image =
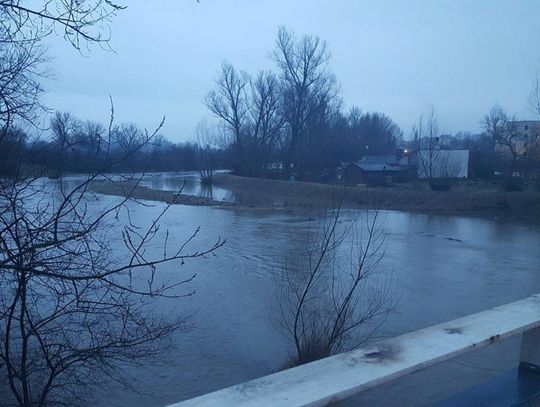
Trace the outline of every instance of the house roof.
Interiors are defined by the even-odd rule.
[[[402,172],[407,170],[407,166],[397,164],[379,163],[374,163],[358,161],[359,162],[346,163],[342,163],[342,167],[345,168],[351,165],[355,166],[363,171],[370,172]]]
[[[360,161],[361,163],[374,164],[397,164],[398,160],[397,156],[394,154],[392,155],[378,155],[364,156]]]

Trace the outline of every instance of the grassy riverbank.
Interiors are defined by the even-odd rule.
[[[196,206],[230,206],[234,204],[218,201],[208,198],[183,194],[173,191],[156,190],[141,185],[133,181],[100,181],[91,183],[89,189],[93,192],[107,195],[120,196],[130,196],[130,198],[135,199],[158,201],[169,203]]]
[[[376,208],[380,209],[439,214],[489,217],[540,224],[540,192],[532,188],[526,191],[512,192],[503,192],[499,187],[491,185],[476,185],[471,182],[456,184],[451,191],[432,191],[428,188],[414,188],[410,185],[398,185],[391,187],[368,187],[356,186],[344,188],[333,185],[242,177],[225,174],[219,174],[214,177],[214,185],[230,190],[234,193],[235,203],[214,200],[209,198],[180,194],[170,191],[156,190],[136,184],[132,181],[114,182],[96,182],[91,185],[91,191],[108,195],[125,196],[129,194],[132,198],[198,206],[211,206],[275,210],[279,209],[294,210],[329,208],[333,206],[335,201],[342,197],[342,206],[346,208]]]
[[[393,187],[366,187],[356,186],[347,188],[344,194],[343,205],[348,208],[376,208],[402,211],[501,218],[537,223],[540,223],[540,191],[532,189],[518,192],[503,192],[498,186],[480,185],[467,182],[455,185],[451,191],[432,191],[428,188],[416,189],[409,185],[397,185]],[[235,193],[238,205],[252,207],[262,207],[308,208],[329,206],[340,192],[336,186],[323,184],[251,178],[228,175],[217,175],[214,181],[215,185],[232,190]]]

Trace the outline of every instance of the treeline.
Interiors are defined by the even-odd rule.
[[[8,120],[0,133],[0,174],[7,175],[22,171],[43,170],[54,177],[67,173],[86,173],[108,168],[128,172],[197,170],[205,182],[211,183],[213,170],[217,168],[227,168],[237,175],[321,181],[336,179],[335,172],[341,163],[357,161],[368,155],[394,155],[399,147],[414,149],[466,148],[470,151],[469,176],[475,178],[491,178],[498,172],[509,174],[540,173],[540,128],[528,140],[519,125],[520,121],[496,106],[481,120],[485,131],[478,136],[460,132],[454,136],[441,135],[433,110],[423,122],[421,115],[408,140],[404,140],[403,132],[393,120],[383,113],[362,112],[357,106],[344,110],[339,83],[330,68],[331,55],[326,43],[315,36],[297,36],[287,28],[280,28],[273,50],[270,54],[275,69],[249,74],[224,61],[218,72],[214,89],[207,94],[204,101],[214,120],[201,122],[197,129],[195,142],[172,143],[158,133],[150,134],[133,124],[108,125],[80,119],[69,113],[57,112],[51,119],[47,137],[37,138],[16,127]],[[538,83],[531,94],[531,107],[540,117],[540,87]],[[8,115],[29,122],[29,117],[15,109]]]
[[[274,49],[270,54],[275,69],[251,74],[238,70],[230,63],[224,62],[218,72],[214,89],[207,95],[204,102],[215,119],[215,142],[228,151],[233,171],[239,175],[258,176],[275,176],[308,180],[331,179],[334,171],[341,162],[356,161],[367,155],[395,155],[397,147],[409,147],[414,150],[429,148],[462,148],[470,150],[470,176],[477,178],[490,178],[501,172],[508,175],[538,173],[540,164],[540,127],[532,134],[523,133],[519,126],[521,122],[514,116],[510,116],[497,106],[482,120],[484,131],[481,135],[459,134],[443,143],[433,111],[424,124],[420,118],[420,128],[424,127],[424,134],[419,137],[417,124],[409,141],[404,142],[402,130],[384,113],[365,113],[355,106],[346,113],[343,108],[339,83],[330,68],[331,55],[326,42],[315,36],[297,36],[287,28],[281,28],[278,33]],[[540,86],[537,82],[529,101],[533,112],[540,116]]]
[[[158,133],[151,134],[133,124],[123,124],[109,128],[98,122],[81,120],[69,113],[57,112],[50,121],[49,136],[36,138],[23,130],[13,126],[0,137],[0,174],[7,176],[15,176],[21,173],[38,173],[56,177],[70,173],[88,173],[99,172],[106,168],[116,171],[127,172],[199,170],[202,165],[202,148],[196,142],[170,142]],[[216,150],[212,153],[214,165],[220,168],[229,167],[227,152]]]
[[[340,93],[340,87],[329,65],[331,57],[327,44],[317,37],[309,36],[296,37],[294,33],[284,27],[278,31],[275,48],[271,55],[275,65],[275,71],[261,71],[253,76],[238,70],[228,62],[223,63],[217,77],[215,89],[210,92],[205,99],[205,104],[216,119],[215,132],[223,148],[230,152],[232,168],[234,172],[241,175],[258,176],[278,175],[287,178],[311,179],[323,177],[325,173],[334,169],[343,161],[354,161],[367,154],[389,154],[395,152],[403,134],[400,128],[387,116],[381,113],[364,113],[355,107],[344,113]]]

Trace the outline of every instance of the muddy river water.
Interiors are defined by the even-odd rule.
[[[290,354],[290,344],[279,329],[275,314],[276,298],[272,276],[282,263],[286,243],[317,221],[317,214],[175,205],[169,210],[162,223],[179,241],[200,226],[201,232],[195,244],[204,247],[219,237],[227,239],[227,244],[217,252],[215,257],[188,262],[180,272],[185,274],[198,273],[195,279],[185,290],[195,290],[195,295],[168,303],[166,312],[194,314],[188,331],[175,333],[173,340],[175,347],[152,365],[130,369],[131,382],[138,392],[128,391],[112,383],[110,387],[95,394],[96,405],[164,405],[270,373],[284,364]],[[390,337],[520,299],[540,291],[540,227],[536,225],[512,224],[496,220],[391,212],[384,212],[384,224],[387,232],[386,253],[379,267],[381,272],[392,273],[392,280],[399,292],[399,303],[378,332],[378,337]],[[193,180],[194,174],[149,176],[142,184],[157,189],[175,189],[187,179],[185,193],[209,195],[220,200],[234,200],[234,195],[225,189],[201,190]],[[161,202],[150,206],[132,205],[132,217],[142,223],[149,222],[163,206]],[[98,207],[118,198],[99,195],[94,205]],[[179,272],[165,265],[163,273]],[[345,216],[354,217],[359,214],[350,211]]]

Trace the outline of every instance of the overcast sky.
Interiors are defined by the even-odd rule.
[[[523,118],[531,117],[526,102],[536,73],[540,68],[540,0],[508,0],[387,0],[199,0],[123,0],[129,7],[113,21],[111,44],[116,53],[95,49],[83,57],[59,39],[51,41],[50,52],[54,59],[50,66],[56,78],[47,82],[46,104],[55,109],[74,112],[78,117],[107,121],[109,94],[115,99],[117,121],[134,122],[144,127],[152,127],[164,114],[167,119],[163,134],[173,141],[192,140],[196,123],[208,113],[201,101],[211,88],[221,62],[226,59],[240,69],[250,72],[273,67],[269,57],[279,25],[285,25],[300,34],[315,34],[326,40],[333,55],[332,68],[340,83],[345,106],[358,105],[363,111],[381,111],[394,119],[407,136],[418,115],[434,106],[442,133],[462,131],[480,132],[479,121],[495,102]]]

